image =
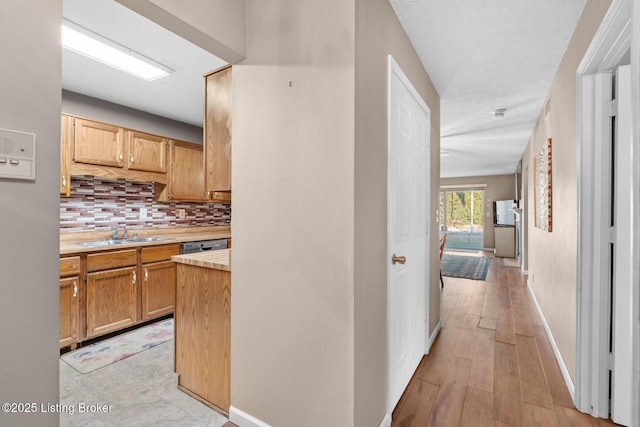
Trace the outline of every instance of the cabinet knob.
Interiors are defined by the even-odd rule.
[[[66,177],[63,176],[62,179],[62,187],[65,187],[66,189],[67,184]]]
[[[145,268],[144,279],[145,282],[149,281],[148,280],[148,269]]]
[[[73,284],[73,298],[75,298],[77,297],[78,289],[77,281],[74,281]]]
[[[134,158],[132,155],[130,158],[130,163],[133,164],[134,164]]]
[[[119,160],[122,161],[123,159],[123,154],[119,154]]]
[[[134,285],[136,284],[137,276],[135,272],[133,272],[132,275],[132,284]]]

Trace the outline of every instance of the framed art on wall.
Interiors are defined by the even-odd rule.
[[[535,212],[535,226],[548,232],[552,232],[552,139],[548,138],[547,142],[543,146],[534,158],[534,194],[535,202],[534,206]]]

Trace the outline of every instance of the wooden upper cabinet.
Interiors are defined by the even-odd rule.
[[[68,197],[70,194],[70,176],[69,163],[71,147],[71,143],[70,139],[71,135],[71,118],[65,115],[61,115],[61,134],[60,151],[61,155],[60,162],[60,195]]]
[[[204,139],[206,166],[206,189],[211,195],[215,192],[231,192],[231,148],[232,136],[231,132],[232,118],[232,69],[230,65],[205,76],[206,95],[205,102],[205,141]]]
[[[124,160],[124,130],[119,127],[107,124],[76,118],[74,118],[73,147],[73,162],[114,167],[123,167],[125,163]]]
[[[159,136],[133,131],[127,131],[128,147],[127,165],[128,169],[152,172],[166,173],[167,169],[167,139]]]
[[[171,169],[169,175],[169,182],[166,189],[166,197],[160,197],[159,200],[200,201],[208,200],[208,196],[205,190],[203,145],[196,144],[173,140],[170,145]]]

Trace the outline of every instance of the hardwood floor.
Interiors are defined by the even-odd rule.
[[[542,426],[546,427],[585,426],[614,426],[611,421],[591,417],[576,410],[526,284],[526,278],[517,267],[506,267],[502,258],[492,257],[486,282],[445,277],[441,303],[442,328],[429,354],[424,357],[405,392],[394,411],[392,427],[455,426]]]

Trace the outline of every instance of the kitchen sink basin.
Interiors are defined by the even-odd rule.
[[[87,247],[96,247],[116,245],[120,244],[139,243],[160,241],[167,240],[173,240],[173,238],[165,237],[147,237],[143,238],[133,237],[135,238],[119,239],[108,239],[92,241],[77,242],[77,244]]]

